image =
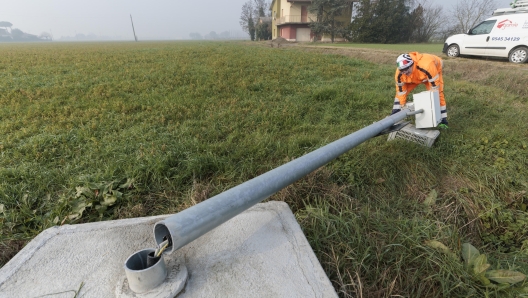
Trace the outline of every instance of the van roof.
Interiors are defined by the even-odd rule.
[[[510,5],[512,8],[527,7],[528,7],[528,0],[514,0]]]
[[[521,8],[508,8],[496,9],[493,13],[492,15],[495,16],[505,15],[518,14],[528,13],[528,7],[525,7]]]
[[[528,0],[515,0],[510,4],[511,8],[503,8],[497,9],[493,12],[493,16],[505,15],[523,13],[528,13]]]

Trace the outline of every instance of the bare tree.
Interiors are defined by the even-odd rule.
[[[48,40],[52,40],[53,38],[51,34],[47,32],[42,32],[39,36],[39,38]]]
[[[257,20],[258,18],[259,17],[267,17],[271,16],[270,6],[270,2],[266,0],[253,0],[253,9],[254,7],[253,15]]]
[[[254,10],[253,3],[252,1],[247,1],[249,2],[244,3],[241,10],[241,14],[239,23],[243,29],[243,30],[248,31],[248,27],[249,19],[252,19],[253,17]]]
[[[450,11],[450,13],[453,17],[458,29],[462,31],[458,33],[465,33],[487,17],[491,15],[496,6],[495,0],[460,0]]]
[[[442,6],[434,5],[432,0],[417,0],[417,7],[415,11],[419,12],[420,18],[420,26],[417,27],[413,33],[413,40],[417,42],[427,42],[431,40],[434,36],[437,36],[445,22],[445,17]]]
[[[256,17],[254,14],[254,6],[252,0],[247,0],[249,1],[243,4],[240,18],[240,22],[239,22],[244,31],[246,31],[250,36],[252,41],[254,40],[255,34],[255,21],[254,17]]]

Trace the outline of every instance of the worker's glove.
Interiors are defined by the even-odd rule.
[[[401,111],[401,109],[393,109],[391,113],[391,115],[393,115]]]

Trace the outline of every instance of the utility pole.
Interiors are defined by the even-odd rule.
[[[132,26],[134,36],[136,43],[138,41],[137,36],[136,36],[134,27],[133,23],[132,16],[130,15]]]

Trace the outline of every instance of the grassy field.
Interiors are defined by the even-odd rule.
[[[331,46],[347,48],[358,48],[367,49],[386,50],[400,52],[402,53],[415,51],[420,52],[429,53],[437,55],[442,55],[443,43],[434,43],[412,44],[373,44],[351,43],[335,43],[331,44],[327,43],[311,43],[311,45],[322,46]]]
[[[378,55],[358,60],[349,52],[297,47],[274,48],[256,43],[141,42],[133,43],[0,44],[0,266],[41,231],[55,225],[175,213],[381,119],[390,113],[394,96],[394,60],[400,47],[383,62]],[[528,282],[520,278],[528,272],[528,195],[528,147],[527,67],[459,59],[446,59],[445,81],[450,127],[430,149],[400,140],[389,142],[382,136],[368,141],[270,198],[288,202],[340,297],[516,297],[528,292]],[[473,246],[482,254],[478,259],[467,257]]]

